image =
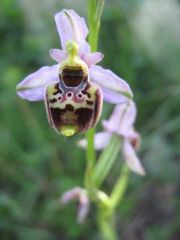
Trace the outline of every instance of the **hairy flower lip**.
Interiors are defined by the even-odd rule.
[[[72,124],[76,124],[78,122],[74,119],[63,119],[62,121],[62,125],[64,123],[66,125]]]
[[[39,101],[44,99],[44,93],[47,85],[53,82],[58,82],[58,70],[57,66],[63,61],[67,58],[66,47],[66,42],[69,41],[75,40],[79,47],[79,55],[82,61],[86,63],[89,69],[90,80],[98,84],[102,88],[104,101],[106,101],[112,104],[117,104],[128,100],[126,98],[132,98],[133,96],[132,92],[128,84],[122,79],[109,70],[94,65],[99,62],[103,59],[104,55],[99,52],[90,53],[90,47],[86,40],[88,33],[88,29],[85,22],[83,18],[81,17],[73,10],[65,9],[55,14],[55,20],[61,43],[62,50],[58,49],[50,49],[50,55],[58,64],[48,67],[44,67],[26,77],[22,82],[18,84],[16,89],[18,94],[21,98],[26,99],[30,101]]]

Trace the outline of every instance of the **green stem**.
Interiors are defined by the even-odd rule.
[[[116,135],[113,135],[110,141],[110,143],[101,154],[95,167],[93,173],[93,180],[96,187],[100,187],[100,186],[112,167],[119,152],[120,146],[120,137]]]
[[[94,138],[95,130],[96,129],[92,128],[91,129],[90,128],[86,134],[87,140],[87,146],[86,157],[88,162],[91,162],[92,166],[94,164],[96,156],[94,148]]]
[[[99,228],[101,232],[102,239],[105,240],[118,240],[118,237],[115,230],[115,225],[114,227],[115,223],[114,218],[111,216],[109,216],[109,213],[104,210],[99,210],[98,222]]]
[[[100,20],[102,13],[102,12],[104,5],[104,0],[88,0],[88,13],[89,31],[89,43],[91,47],[91,51],[93,51],[93,52],[97,50],[98,37],[100,25]]]
[[[104,4],[104,0],[88,0],[88,11],[89,31],[89,42],[91,49],[91,51],[96,51],[97,47],[99,29],[100,25],[100,19],[102,12]],[[86,154],[87,162],[87,166],[85,176],[85,186],[89,193],[89,196],[94,196],[93,191],[94,193],[95,189],[92,178],[92,174],[95,162],[96,156],[94,146],[94,139],[95,129],[94,128],[90,129],[89,129],[86,135],[87,139],[87,150]]]
[[[87,166],[85,178],[85,186],[91,199],[91,200],[95,201],[98,206],[98,221],[99,229],[101,233],[103,240],[119,240],[115,230],[114,221],[114,213],[117,206],[122,199],[124,195],[128,183],[129,173],[127,166],[122,167],[122,172],[109,197],[98,189],[104,180],[111,169],[114,162],[119,152],[121,141],[119,136],[113,134],[109,145],[101,154],[98,162],[95,167],[95,162],[94,137],[95,129],[90,129],[87,133]],[[104,0],[88,0],[88,10],[89,32],[89,43],[92,51],[97,51],[98,36],[100,25],[100,19],[102,12],[104,4]]]
[[[94,143],[94,136],[95,130],[96,129],[92,128],[91,129],[90,128],[86,134],[87,140],[87,148],[86,153],[87,165],[85,175],[85,181],[84,183],[87,190],[89,194],[89,196],[94,196],[93,191],[94,193],[94,185],[92,179],[92,174],[95,162],[96,154],[95,156]]]
[[[115,229],[115,225],[114,216],[112,215],[111,208],[111,203],[110,199],[107,194],[99,190],[97,194],[99,201],[97,202],[98,210],[98,219],[97,217],[99,229],[103,240],[118,240],[118,238]]]
[[[117,240],[119,239],[117,235],[115,230],[115,226],[114,215],[116,207],[117,207],[123,198],[125,192],[127,188],[129,176],[129,169],[126,164],[122,168],[120,176],[117,181],[115,185],[109,198],[108,199],[109,205],[107,205],[107,207],[100,205],[99,207],[99,211],[98,222],[100,231],[103,238],[103,240]]]
[[[85,185],[91,199],[97,201],[96,197],[97,193],[96,184],[100,185],[104,179],[111,168],[112,164],[113,164],[119,150],[118,141],[116,140],[120,138],[114,135],[112,143],[102,154],[99,162],[94,172],[95,157],[94,142],[94,137],[95,129],[90,129],[87,133],[87,145],[88,143],[87,150],[87,166],[85,180]],[[97,50],[98,36],[100,25],[100,19],[102,12],[104,4],[104,0],[88,0],[88,10],[89,32],[89,42],[91,49],[93,52]],[[99,215],[98,219],[99,227],[102,236],[104,240],[118,240],[115,230],[113,222],[113,215],[109,211],[109,207],[102,206],[102,202],[98,202],[99,206]]]
[[[120,176],[117,181],[114,187],[110,196],[111,208],[114,211],[117,206],[122,200],[128,185],[129,175],[130,171],[127,165],[125,163],[123,167],[124,168],[122,168]]]

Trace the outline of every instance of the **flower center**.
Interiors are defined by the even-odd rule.
[[[59,75],[60,81],[62,80],[66,86],[67,87],[75,87],[79,86],[82,82],[87,83],[88,81],[88,76],[89,70],[88,72],[88,67],[85,62],[81,60],[78,54],[79,47],[78,46],[75,41],[70,41],[72,42],[67,42],[66,47],[67,55],[67,59],[63,62],[62,62],[60,66]]]
[[[67,42],[66,47],[66,48],[68,55],[68,61],[69,65],[73,66],[76,65],[77,59],[76,59],[78,56],[79,47],[78,46],[76,43],[77,42],[72,41],[71,42]]]
[[[83,80],[87,81],[87,74],[84,70],[83,68],[79,67],[64,67],[61,71],[59,77],[63,80],[64,84],[68,87],[75,87],[79,85]]]

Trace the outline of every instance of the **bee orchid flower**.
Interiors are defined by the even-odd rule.
[[[119,141],[120,141],[119,146],[122,150],[122,154],[123,158],[126,162],[130,169],[136,173],[141,175],[145,175],[145,172],[143,167],[139,159],[136,154],[136,150],[138,149],[140,142],[140,137],[138,133],[134,130],[134,124],[136,116],[136,107],[133,101],[129,100],[126,104],[122,104],[116,105],[109,119],[110,120],[106,120],[102,121],[102,124],[105,130],[105,131],[95,134],[95,146],[96,150],[100,150],[105,148],[107,147],[111,140],[112,135],[115,134],[120,136]],[[86,148],[87,144],[87,140],[83,139],[78,142],[79,147]]]
[[[51,49],[49,53],[52,59],[58,63],[51,66],[45,66],[33,73],[29,75],[21,82],[17,86],[17,93],[22,98],[31,101],[37,101],[44,100],[48,118],[50,125],[58,132],[62,133],[63,135],[70,136],[78,132],[84,132],[89,128],[95,126],[100,116],[102,107],[102,102],[103,100],[113,104],[119,104],[127,101],[128,98],[132,98],[132,92],[129,86],[126,82],[111,71],[96,65],[94,65],[103,59],[103,54],[99,52],[91,52],[89,44],[86,40],[88,33],[88,29],[84,20],[74,10],[63,10],[55,14],[55,21],[61,44],[62,49]]]

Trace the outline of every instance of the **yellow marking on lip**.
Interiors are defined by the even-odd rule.
[[[68,137],[71,136],[73,136],[77,131],[77,127],[72,125],[68,125],[66,126],[62,126],[60,129],[61,134]]]
[[[86,100],[89,100],[87,96],[84,96],[84,101],[79,103],[75,102],[70,98],[69,97],[66,101],[59,103],[59,101],[58,101],[54,103],[49,103],[50,107],[63,109],[65,108],[67,104],[69,104],[76,108],[85,107],[90,108],[88,109],[93,109],[93,105],[89,106],[91,105],[87,105]],[[93,99],[92,97],[91,100],[95,101],[95,97],[93,95]],[[49,97],[50,100],[54,98],[54,97],[51,98]]]

